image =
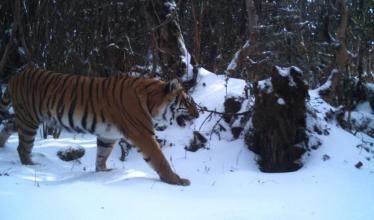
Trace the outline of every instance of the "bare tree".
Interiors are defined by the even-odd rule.
[[[187,72],[187,68],[190,62],[188,52],[184,43],[184,39],[181,32],[177,11],[177,6],[174,0],[148,0],[147,3],[146,9],[148,16],[147,20],[149,24],[152,36],[152,41],[154,60],[153,58],[154,64],[158,64],[161,68],[163,76],[167,79],[184,76]]]
[[[351,54],[348,50],[346,44],[346,36],[348,20],[348,12],[345,0],[340,0],[335,3],[336,9],[340,14],[340,20],[336,32],[336,39],[332,37],[327,27],[325,31],[330,39],[331,43],[335,50],[334,54],[334,58],[330,64],[324,70],[326,75],[330,75],[328,79],[331,82],[329,87],[326,87],[326,90],[322,90],[322,93],[325,99],[332,104],[337,105],[342,104],[342,97],[346,95],[343,91],[344,79],[348,79],[348,66],[352,58]]]

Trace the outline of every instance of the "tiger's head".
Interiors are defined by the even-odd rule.
[[[149,109],[152,116],[155,119],[162,117],[165,121],[167,113],[171,112],[172,118],[176,118],[178,122],[178,118],[183,117],[184,119],[191,120],[199,117],[199,112],[197,106],[192,97],[185,92],[182,86],[177,79],[174,79],[164,84],[163,83],[164,88],[158,94],[153,96],[153,104],[151,103],[147,106],[151,107]]]

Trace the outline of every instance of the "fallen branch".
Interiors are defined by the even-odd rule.
[[[214,114],[219,115],[220,117],[218,121],[215,124],[212,129],[209,140],[210,138],[211,140],[211,136],[213,132],[213,131],[215,128],[217,126],[224,116],[236,116],[247,115],[252,113],[252,109],[249,110],[244,112],[234,113],[230,113],[220,112],[215,110],[211,110],[207,109],[207,107],[196,104],[199,110],[199,112],[209,112],[209,114],[204,120],[200,126],[198,130],[200,131],[202,127],[206,122],[207,121],[211,119]]]

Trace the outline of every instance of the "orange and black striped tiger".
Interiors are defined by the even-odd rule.
[[[159,175],[161,180],[170,184],[189,185],[189,180],[181,178],[173,172],[168,162],[161,151],[158,142],[156,141],[152,119],[163,114],[169,105],[175,105],[191,118],[196,118],[199,114],[193,99],[185,93],[182,87],[176,79],[166,82],[160,80],[124,75],[105,78],[101,77],[91,77],[58,73],[46,70],[34,69],[29,69],[13,77],[9,82],[8,88],[3,97],[9,96],[14,108],[16,126],[18,131],[19,139],[18,153],[22,164],[32,164],[31,155],[35,136],[40,123],[47,121],[61,127],[70,132],[89,133],[97,135],[97,144],[96,171],[107,171],[106,162],[116,141],[121,137],[125,137],[135,144],[143,155],[145,161],[149,163]],[[1,144],[7,140],[0,140]],[[4,97],[3,103],[7,103]]]

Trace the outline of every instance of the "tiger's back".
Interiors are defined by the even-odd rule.
[[[181,88],[174,83],[168,83],[158,80],[135,77],[124,75],[106,78],[72,75],[43,70],[28,70],[12,78],[9,84],[9,90],[15,113],[19,137],[19,145],[18,150],[22,164],[32,164],[31,153],[34,140],[39,124],[46,120],[71,132],[96,134],[98,147],[96,162],[97,171],[107,170],[106,163],[114,144],[120,137],[125,136],[138,146],[144,157],[159,174],[162,180],[169,183],[185,185],[187,180],[182,179],[171,170],[169,165],[159,148],[157,141],[155,140],[152,119],[155,115],[160,114],[173,99],[182,96],[192,115],[198,115],[196,107],[191,104],[193,100],[188,98]]]
[[[82,133],[88,133],[100,135],[104,125],[109,126],[103,130],[110,131],[116,124],[118,130],[119,128],[127,133],[123,135],[136,135],[131,132],[138,132],[141,134],[145,131],[153,134],[153,125],[149,123],[152,116],[144,110],[147,92],[154,87],[162,87],[165,83],[158,80],[151,80],[138,77],[133,77],[126,75],[115,77],[106,78],[81,76],[51,72],[51,71],[32,70],[34,71],[27,71],[13,78],[10,82],[10,92],[12,97],[13,107],[24,124],[35,125],[46,120],[51,120],[68,131],[72,131]],[[29,117],[25,117],[26,113]]]

